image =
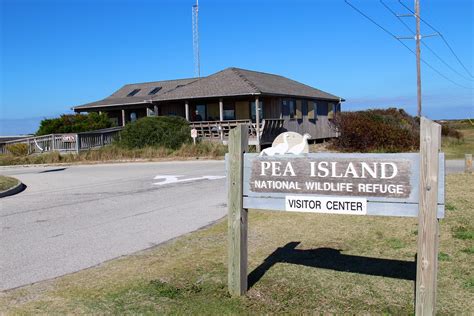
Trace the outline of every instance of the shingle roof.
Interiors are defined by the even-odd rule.
[[[318,99],[334,100],[338,101],[343,99],[339,97],[287,78],[277,75],[253,71],[237,68],[228,68],[207,77],[165,81],[131,84],[126,85],[107,98],[103,100],[79,106],[74,108],[76,110],[96,107],[129,104],[149,103],[162,101],[183,100],[222,97],[258,95],[274,95],[300,97]],[[157,86],[163,87],[159,92],[154,95],[147,94]],[[142,89],[133,96],[126,96],[135,89]]]
[[[152,97],[161,95],[182,85],[185,85],[196,80],[196,78],[191,78],[187,79],[182,79],[162,81],[128,84],[124,86],[105,99],[74,107],[74,109],[85,109],[93,107],[120,105],[129,104],[150,103],[152,98]],[[133,96],[128,97],[127,94],[136,89],[140,89],[140,91]],[[162,87],[155,95],[149,95],[150,92],[157,87]]]

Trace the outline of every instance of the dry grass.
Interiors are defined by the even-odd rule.
[[[203,142],[195,145],[191,144],[185,144],[177,150],[172,150],[164,148],[147,147],[140,149],[126,149],[114,145],[108,146],[95,150],[86,151],[82,152],[78,155],[74,154],[60,154],[56,152],[34,155],[20,157],[11,155],[0,155],[0,165],[46,164],[63,163],[74,163],[105,162],[143,160],[150,161],[164,159],[197,158],[222,158],[227,150],[227,146],[216,143],[207,142]]]
[[[464,154],[474,154],[474,128],[467,128],[458,130],[463,134],[463,139],[460,140],[450,137],[443,138],[442,150],[445,154],[447,159],[464,159]]]
[[[4,191],[14,187],[15,186],[19,183],[19,180],[16,179],[11,177],[1,176],[0,174],[0,191]]]
[[[190,234],[149,250],[130,256],[110,261],[100,266],[52,280],[0,294],[0,313],[18,314],[125,314],[150,313],[183,314],[264,314],[268,313],[311,314],[322,312],[341,314],[412,314],[414,298],[414,259],[416,251],[417,227],[416,219],[377,217],[364,217],[249,211],[249,268],[251,283],[256,281],[245,298],[232,298],[227,294],[226,255],[227,222],[223,220],[206,229]],[[447,216],[441,223],[440,256],[438,282],[438,314],[474,314],[472,298],[474,293],[473,261],[474,197],[474,175],[447,175]]]

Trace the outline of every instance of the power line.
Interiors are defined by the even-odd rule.
[[[353,8],[354,10],[363,16],[381,29],[391,36],[401,44],[413,54],[416,56],[416,52],[399,39],[396,35],[389,31],[356,7],[347,0],[344,0],[346,4]],[[449,78],[434,67],[422,58],[419,59],[423,62],[423,63],[442,77],[446,80],[460,87],[467,89],[473,89],[471,88],[458,83],[455,81]]]
[[[400,4],[413,14],[416,18],[417,17],[424,23],[437,33],[438,33],[441,38],[446,45],[462,67],[463,67],[466,72],[470,77],[474,78],[474,77],[464,64],[462,62],[451,46],[447,41],[441,32],[434,27],[429,23],[420,17],[416,15],[413,11],[400,0],[398,0]]]
[[[472,81],[473,79],[467,77],[462,74],[455,69],[450,65],[440,56],[426,43],[422,40],[421,39],[421,44],[427,49],[436,57],[446,66],[452,71],[464,79]],[[404,25],[406,29],[410,31],[411,35],[415,36],[415,32],[408,24],[404,22],[400,15],[399,15],[394,11],[382,0],[380,0],[380,3],[389,11]]]

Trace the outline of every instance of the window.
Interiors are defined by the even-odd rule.
[[[134,90],[130,92],[127,96],[127,97],[131,97],[137,94],[141,89],[134,89]]]
[[[151,90],[148,94],[149,95],[153,95],[160,91],[162,88],[163,87],[155,87],[155,88]]]
[[[335,113],[335,104],[333,103],[328,103],[328,119],[330,120],[334,119]]]
[[[308,101],[308,111],[307,109],[308,115],[308,119],[311,120],[316,120],[317,118],[317,102],[313,101]]]
[[[256,122],[256,114],[255,101],[252,101],[251,104],[251,118],[253,122]],[[263,107],[264,105],[262,101],[259,101],[259,118],[261,121],[264,117],[263,116]]]
[[[135,112],[131,112],[130,115],[130,120],[131,122],[135,122],[137,119],[137,114]]]
[[[285,100],[284,99],[282,103],[283,107],[283,113],[285,116],[289,116],[290,119],[294,119],[296,115],[296,107],[295,100],[289,99]]]
[[[196,110],[194,114],[193,121],[202,121],[206,119],[206,105],[200,104],[202,105],[196,105]]]

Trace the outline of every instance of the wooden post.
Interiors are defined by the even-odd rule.
[[[469,173],[468,174],[472,173],[472,154],[465,154],[465,173]]]
[[[190,121],[189,108],[189,102],[187,101],[185,101],[185,117],[187,121]]]
[[[439,154],[441,139],[441,125],[433,122],[421,116],[420,129],[420,182],[419,187],[420,193],[418,223],[417,271],[416,276],[416,298],[415,315],[435,315],[438,259],[438,241],[439,227],[437,216],[439,165]]]
[[[220,121],[223,121],[224,119],[224,114],[223,99],[219,99],[219,109]]]
[[[76,142],[76,146],[75,150],[76,148],[76,153],[79,154],[80,150],[80,135],[78,134],[75,135]]]
[[[54,151],[55,149],[55,134],[52,134],[51,137],[52,141],[51,142],[51,151]]]
[[[122,126],[125,126],[125,122],[126,118],[125,111],[126,110],[122,109]]]
[[[260,141],[260,122],[259,103],[259,99],[257,96],[255,100],[256,119],[256,133],[257,139],[256,150],[258,154],[261,150]]]
[[[230,294],[234,296],[239,296],[244,295],[247,291],[247,222],[248,210],[243,209],[243,154],[248,151],[248,125],[239,125],[230,131],[229,136],[228,175],[228,272],[228,289]]]

